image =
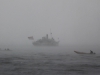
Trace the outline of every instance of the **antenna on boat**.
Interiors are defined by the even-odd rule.
[[[52,35],[51,30],[50,28],[50,33],[52,39]]]

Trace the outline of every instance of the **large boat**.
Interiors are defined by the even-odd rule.
[[[33,42],[33,45],[36,46],[58,46],[59,45],[59,41],[54,41],[56,40],[52,37],[53,38],[48,38],[48,34],[47,33],[45,37],[41,37],[43,38]]]

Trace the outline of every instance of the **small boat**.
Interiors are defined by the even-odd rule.
[[[88,53],[76,51],[74,51],[75,53],[80,54],[96,54],[94,53]]]
[[[3,51],[12,51],[8,48]]]

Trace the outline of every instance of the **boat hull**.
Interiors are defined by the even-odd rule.
[[[51,43],[41,43],[33,42],[33,45],[36,46],[58,46],[59,44],[59,42]]]
[[[96,54],[94,53],[88,53],[76,51],[74,51],[75,53],[80,54]]]

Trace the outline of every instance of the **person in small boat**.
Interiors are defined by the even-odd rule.
[[[93,54],[94,53],[91,49],[90,52],[90,54]]]

